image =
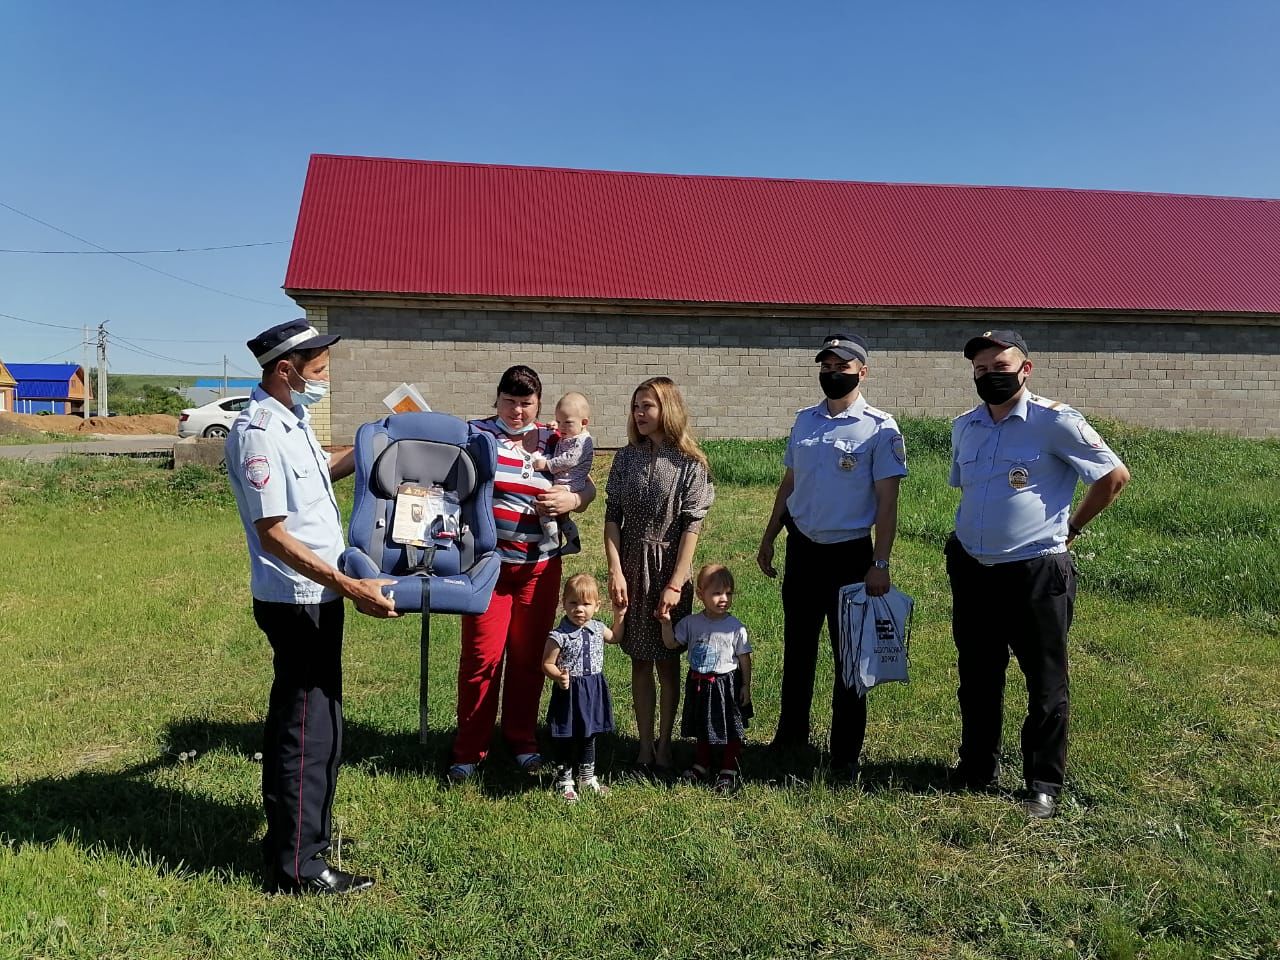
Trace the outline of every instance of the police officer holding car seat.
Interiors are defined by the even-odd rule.
[[[1076,569],[1067,549],[1097,514],[1114,501],[1130,478],[1127,468],[1079,413],[1067,405],[1032,394],[1026,387],[1033,368],[1024,339],[1012,330],[996,330],[969,339],[963,353],[972,364],[975,387],[983,402],[953,422],[950,484],[962,491],[954,531],[944,550],[953,599],[953,636],[957,651],[962,734],[959,764],[953,773],[958,785],[976,790],[993,787],[997,780],[1005,676],[1011,649],[1026,679],[1028,707],[1021,738],[1026,793],[1021,806],[1031,818],[1046,818],[1054,815],[1065,775],[1069,713],[1067,643],[1076,590]],[[1090,488],[1072,512],[1077,476]]]
[[[354,472],[352,449],[329,457],[312,432],[307,407],[325,397],[329,384],[329,347],[340,337],[322,334],[302,319],[274,326],[247,343],[262,368],[262,379],[232,427],[226,442],[226,464],[249,547],[254,618],[272,646],[274,675],[264,733],[262,796],[268,826],[263,842],[265,888],[270,892],[341,894],[369,888],[375,881],[331,867],[324,858],[331,844],[331,811],[341,753],[342,723],[341,648],[344,616],[343,597],[351,599],[362,612],[379,617],[394,617],[393,602],[381,593],[382,580],[355,580],[340,573],[336,565],[345,545],[332,483]]]
[[[774,543],[784,525],[788,533],[782,592],[784,619],[783,671],[779,721],[771,749],[784,761],[809,743],[811,709],[819,636],[825,618],[836,664],[832,698],[830,753],[832,770],[856,782],[866,725],[866,698],[842,686],[839,635],[839,591],[843,586],[865,580],[867,594],[879,597],[890,590],[890,556],[896,533],[898,486],[907,473],[904,440],[892,416],[867,404],[859,388],[868,376],[866,344],[861,338],[842,333],[828,336],[814,360],[821,365],[817,381],[827,399],[798,413],[784,456],[785,471],[756,559],[764,575],[774,577]]]

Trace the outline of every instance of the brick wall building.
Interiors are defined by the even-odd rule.
[[[531,364],[544,379],[547,407],[566,389],[581,389],[593,400],[593,433],[604,446],[623,442],[629,392],[643,378],[666,373],[682,386],[701,437],[785,436],[796,409],[820,400],[813,358],[816,346],[831,331],[859,332],[872,346],[867,398],[894,413],[953,416],[977,402],[961,347],[969,336],[993,327],[1015,327],[1031,345],[1036,391],[1069,402],[1086,413],[1155,426],[1209,429],[1251,436],[1280,436],[1280,202],[1076,191],[911,187],[618,174],[313,157],[286,287],[316,325],[345,337],[333,350],[334,389],[316,424],[342,443],[359,424],[382,415],[381,398],[402,381],[419,384],[433,408],[469,417],[489,412],[498,375],[511,363]],[[773,232],[762,244],[757,226],[764,221]]]

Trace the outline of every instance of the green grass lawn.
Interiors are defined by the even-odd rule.
[[[349,613],[345,660],[347,755],[335,808],[337,830],[354,840],[342,865],[379,875],[375,890],[347,902],[262,896],[257,887],[260,725],[270,679],[269,650],[250,617],[244,541],[225,479],[190,467],[176,473],[134,462],[0,463],[0,639],[7,697],[0,719],[0,957],[632,957],[732,956],[1275,958],[1280,955],[1280,443],[1106,428],[1135,475],[1123,498],[1078,542],[1082,581],[1072,644],[1073,724],[1067,802],[1055,821],[1026,822],[1008,797],[948,794],[938,786],[959,738],[948,591],[939,551],[957,498],[946,486],[946,423],[906,421],[912,476],[905,481],[895,582],[917,599],[911,683],[872,691],[863,790],[829,786],[822,767],[805,780],[782,779],[760,754],[775,725],[782,621],[776,585],[755,571],[754,553],[779,472],[780,444],[711,444],[719,487],[698,559],[726,561],[739,577],[736,612],[754,633],[757,707],[742,794],[725,801],[696,788],[644,786],[621,778],[634,744],[626,657],[610,648],[607,667],[622,728],[601,749],[613,795],[567,807],[542,784],[519,777],[499,748],[478,782],[451,790],[441,779],[453,716],[457,618],[433,619],[430,745],[417,744],[417,618],[381,623]],[[1017,729],[1024,700],[1016,667],[1010,675],[1006,730],[1006,786],[1017,787]],[[584,519],[586,551],[566,569],[604,574],[598,507]],[[831,681],[829,662],[819,672],[819,708]]]

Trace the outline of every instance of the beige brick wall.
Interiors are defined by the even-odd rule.
[[[976,403],[969,367],[959,352],[967,336],[995,326],[1015,326],[1027,339],[1036,365],[1032,381],[1038,393],[1072,404],[1090,417],[1104,416],[1160,427],[1205,429],[1250,436],[1280,436],[1280,325],[1210,322],[1148,323],[1133,320],[927,319],[863,315],[850,322],[806,316],[748,317],[573,313],[562,310],[458,309],[339,305],[336,301],[324,313],[312,306],[307,315],[345,338],[333,350],[332,437],[334,443],[349,443],[358,424],[385,415],[380,399],[402,381],[418,384],[434,409],[470,418],[490,413],[498,375],[512,363],[528,363],[544,379],[544,418],[549,419],[555,399],[569,388],[586,392],[593,405],[592,431],[601,445],[625,443],[625,413],[633,387],[648,376],[667,374],[682,388],[701,437],[773,437],[787,434],[797,409],[820,400],[813,355],[825,334],[838,330],[864,335],[871,345],[870,375],[864,391],[870,402],[898,415],[956,415]]]
[[[312,428],[321,444],[328,445],[333,444],[332,413],[332,400],[328,397],[308,409],[311,417]],[[306,307],[306,320],[321,333],[328,333],[327,309],[322,305]],[[341,442],[350,443],[349,439]]]

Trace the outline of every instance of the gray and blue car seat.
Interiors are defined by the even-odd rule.
[[[393,579],[394,583],[384,588],[400,613],[421,613],[420,733],[425,741],[427,664],[430,613],[479,614],[486,610],[501,567],[493,514],[493,483],[496,467],[496,447],[492,437],[455,417],[433,412],[397,414],[360,426],[355,439],[355,497],[349,525],[349,546],[340,559],[340,569],[350,577]],[[398,493],[402,484],[439,488],[453,509],[429,520],[429,539],[424,546],[395,542],[392,537]]]

